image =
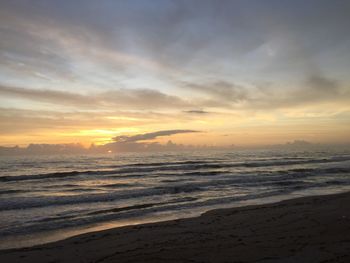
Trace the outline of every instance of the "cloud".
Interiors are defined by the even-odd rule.
[[[69,105],[90,106],[97,103],[97,101],[94,97],[90,97],[74,93],[63,91],[52,90],[44,89],[30,89],[28,88],[12,87],[0,85],[0,94],[3,96],[13,97],[23,99],[27,99],[37,101],[48,102],[58,104]]]
[[[211,99],[215,100],[215,99],[228,101],[235,102],[246,99],[247,97],[247,92],[244,87],[231,82],[221,80],[219,81],[204,83],[200,84],[187,82],[188,83],[183,83],[182,88],[190,89],[203,95],[208,95]]]
[[[0,28],[2,36],[0,40],[1,56],[1,63],[6,71],[12,70],[11,77],[20,76],[38,81],[44,77],[51,81],[71,85],[72,81],[98,87],[104,90],[123,80],[132,78],[144,80],[142,75],[153,76],[167,82],[174,77],[179,82],[190,74],[194,84],[189,83],[188,87],[193,91],[207,89],[207,96],[213,96],[212,101],[225,97],[231,101],[245,100],[245,89],[236,84],[236,78],[257,80],[263,78],[272,81],[293,75],[298,78],[331,62],[336,72],[346,70],[350,52],[348,43],[349,5],[346,1],[317,1],[317,9],[312,2],[296,1],[289,3],[274,1],[261,2],[231,1],[157,1],[129,1],[125,3],[105,0],[98,4],[94,1],[84,1],[84,5],[77,1],[58,1],[29,3],[18,1],[1,1]],[[217,83],[203,81],[203,76],[209,76],[218,79]],[[219,80],[226,77],[231,80]],[[286,83],[282,80],[281,87]]]
[[[248,106],[258,109],[268,109],[291,108],[303,106],[310,106],[314,104],[321,103],[337,104],[339,106],[348,103],[350,100],[350,91],[347,87],[342,85],[337,81],[321,74],[312,74],[308,76],[300,83],[295,87],[288,87],[284,90],[280,89],[267,88],[264,92],[263,88],[259,98],[259,96],[247,101]]]
[[[302,81],[294,80],[282,87],[280,83],[276,82],[271,82],[267,85],[263,83],[255,83],[255,85],[240,85],[225,80],[213,81],[209,81],[205,83],[182,82],[180,87],[187,90],[189,89],[193,91],[194,102],[202,107],[211,108],[219,108],[237,111],[238,110],[271,110],[283,108],[290,108],[321,103],[347,103],[350,99],[350,89],[338,81],[319,73],[314,73],[306,76]],[[195,111],[187,110],[186,113],[202,113],[199,111]]]
[[[75,78],[82,78],[81,72],[94,65],[100,70],[94,74],[99,76],[104,69],[114,75],[126,69],[131,64],[140,64],[161,71],[167,67],[179,69],[190,68],[196,72],[200,72],[204,69],[214,74],[224,71],[230,73],[243,73],[244,77],[253,77],[262,70],[266,72],[266,68],[275,72],[290,69],[305,72],[310,66],[317,67],[322,66],[325,58],[319,59],[327,51],[332,53],[344,48],[343,56],[347,58],[348,45],[349,3],[345,1],[317,1],[317,8],[314,1],[294,1],[290,3],[272,0],[264,2],[256,1],[133,1],[122,2],[105,0],[98,3],[86,0],[83,5],[80,1],[37,1],[33,3],[18,1],[1,1],[0,25],[3,25],[1,42],[6,53],[12,55],[7,59],[13,62],[25,61],[38,70],[50,69],[50,73]],[[43,53],[42,47],[46,48]]]
[[[334,95],[338,95],[339,89],[339,84],[336,80],[328,78],[322,75],[318,74],[314,74],[310,76],[309,76],[305,84],[315,93],[317,93],[321,95],[330,95],[330,94]]]
[[[102,1],[87,0],[81,1],[18,1],[2,0],[0,4],[0,107],[43,111],[35,114],[31,111],[9,114],[0,108],[0,132],[8,134],[21,132],[37,135],[39,130],[52,130],[73,129],[77,131],[92,128],[135,127],[139,130],[164,130],[171,123],[191,129],[222,129],[226,131],[238,123],[236,116],[247,121],[254,119],[255,111],[261,111],[272,119],[282,123],[286,121],[281,115],[282,110],[295,108],[306,114],[311,107],[331,107],[336,112],[346,111],[350,104],[349,67],[350,69],[349,1],[305,1],[301,0],[289,1],[266,0],[238,1],[193,0],[189,1],[158,0]],[[59,111],[60,113],[45,113],[49,111]]]
[[[175,135],[173,134],[193,133],[199,132],[200,131],[190,130],[163,130],[165,131],[160,131],[149,133],[141,134],[130,136],[118,136],[113,138],[114,141],[124,143],[132,143],[147,140],[151,140],[157,138],[157,137]]]
[[[60,106],[67,106],[79,109],[109,110],[113,110],[117,107],[120,110],[145,110],[150,111],[155,110],[162,111],[183,109],[184,113],[202,115],[210,112],[202,110],[193,110],[193,108],[214,108],[234,111],[241,110],[261,110],[298,107],[304,105],[319,103],[344,103],[350,101],[350,92],[349,88],[338,81],[321,74],[311,74],[301,82],[292,83],[282,89],[277,82],[269,85],[257,84],[249,87],[221,80],[206,83],[182,82],[181,89],[192,90],[191,99],[182,98],[178,96],[171,95],[152,89],[130,89],[122,88],[83,94],[50,89],[34,89],[0,85],[0,95],[4,98],[10,98],[30,100],[36,103],[44,102]]]
[[[36,110],[31,110],[27,108],[19,109],[0,107],[0,136],[21,135],[26,136],[40,134],[47,137],[48,132],[57,132],[62,134],[65,132],[70,133],[74,133],[78,136],[85,136],[84,132],[99,130],[106,130],[109,139],[111,132],[125,129],[137,129],[136,127],[147,125],[154,127],[166,123],[171,123],[177,120],[176,116],[154,112],[139,110],[141,111],[127,111],[115,110],[95,111],[95,107],[77,111],[76,109],[61,111],[56,111],[53,109],[50,111],[40,109]],[[83,133],[78,132],[83,130]]]
[[[209,114],[210,112],[202,110],[187,110],[182,112],[185,112],[183,113],[194,114]]]
[[[167,109],[183,107],[188,107],[192,105],[185,100],[179,97],[171,95],[166,94],[156,90],[148,89],[135,89],[131,90],[127,89],[120,89],[118,90],[111,90],[101,94],[97,97],[101,97],[101,101],[111,104],[119,105],[125,108],[144,109],[160,109],[158,108]]]
[[[115,107],[117,106],[123,109],[164,109],[184,107],[188,107],[192,104],[176,96],[168,95],[156,90],[148,89],[118,89],[110,90],[98,93],[86,95],[64,91],[44,89],[35,89],[15,87],[0,85],[0,94],[4,96],[31,100],[37,102],[45,102],[60,105],[66,105],[78,107],[85,107],[108,108]]]

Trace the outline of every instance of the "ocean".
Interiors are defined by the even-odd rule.
[[[82,233],[138,223],[151,222],[195,216],[212,209],[267,203],[303,196],[327,194],[350,190],[350,151],[305,151],[257,150],[234,151],[223,151],[158,153],[140,153],[93,155],[65,155],[0,157],[0,249],[29,246],[58,240]]]

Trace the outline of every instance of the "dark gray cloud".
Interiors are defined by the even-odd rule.
[[[202,110],[186,110],[188,111],[183,111],[184,113],[193,114],[201,114],[199,115],[204,114],[209,114],[210,112]]]
[[[200,131],[190,130],[167,130],[163,131],[160,131],[142,134],[139,134],[131,136],[118,136],[113,138],[114,141],[122,143],[132,143],[142,141],[155,139],[155,138],[163,136],[168,136],[176,134],[191,133],[199,132]]]

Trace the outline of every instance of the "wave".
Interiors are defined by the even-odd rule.
[[[260,161],[228,163],[220,162],[221,163],[213,162],[215,163],[200,161],[194,161],[167,163],[139,164],[135,164],[122,166],[118,169],[110,170],[96,170],[78,171],[58,172],[42,174],[10,176],[1,176],[0,181],[5,182],[28,180],[55,179],[60,178],[82,176],[115,175],[120,176],[124,175],[131,176],[144,176],[146,175],[141,173],[153,173],[165,171],[184,171],[195,170],[188,173],[184,172],[184,175],[188,175],[201,174],[196,170],[207,169],[217,169],[241,167],[244,168],[254,168],[276,166],[299,165],[317,163],[325,163],[349,161],[350,157],[346,156],[344,157],[339,157],[315,159],[306,159],[290,160],[286,159],[269,161]],[[204,175],[213,175],[212,172],[200,172]],[[172,165],[176,163],[176,166]],[[135,167],[129,167],[131,166],[137,166]],[[132,174],[136,173],[136,175]]]
[[[34,232],[42,230],[50,230],[80,225],[84,224],[95,223],[115,218],[128,218],[132,215],[140,215],[152,212],[163,211],[184,205],[188,207],[191,202],[195,202],[198,198],[189,197],[177,198],[171,199],[165,202],[144,203],[136,204],[128,206],[111,208],[109,209],[99,210],[91,212],[67,215],[63,216],[57,215],[27,222],[25,224],[0,228],[0,234],[4,236],[9,234],[14,235],[12,234],[29,231]]]
[[[110,168],[129,167],[136,167],[159,166],[164,166],[165,163],[168,165],[174,166],[179,165],[196,164],[207,163],[207,161],[172,161],[174,162],[158,162],[140,163],[136,163],[125,165],[113,165],[108,167]],[[219,160],[215,160],[216,162]]]
[[[184,198],[178,198],[170,200],[166,202],[160,202],[146,203],[133,205],[129,206],[114,208],[102,210],[100,210],[88,213],[87,215],[107,214],[110,213],[117,213],[125,211],[134,210],[138,210],[156,206],[159,206],[169,204],[185,202],[191,202],[197,200],[197,198],[190,197],[186,197]]]
[[[29,175],[9,176],[4,176],[0,177],[0,181],[6,182],[8,181],[12,181],[31,180],[40,179],[53,178],[57,178],[68,177],[82,174],[84,172],[73,171],[69,171],[71,172],[63,172],[49,173],[43,174]],[[88,172],[90,171],[85,171]]]
[[[292,187],[297,187],[304,188],[311,187],[315,185],[321,186],[327,186],[338,183],[330,180],[326,183],[322,182],[318,177],[322,177],[337,173],[348,175],[350,171],[350,168],[316,168],[312,169],[296,169],[281,173],[280,171],[268,172],[255,172],[240,174],[228,174],[219,178],[202,181],[192,181],[184,180],[177,183],[164,186],[160,185],[149,188],[137,188],[131,189],[121,187],[122,191],[93,194],[88,194],[61,196],[16,197],[8,198],[3,198],[0,203],[0,210],[8,210],[61,205],[67,205],[83,203],[104,202],[108,202],[118,200],[136,198],[144,198],[149,196],[174,195],[185,193],[189,193],[193,194],[197,192],[202,192],[210,190],[215,191],[221,191],[228,188],[232,190],[236,188],[243,188],[248,189],[256,187],[278,187],[282,190],[287,190]],[[350,178],[345,178],[342,183],[347,186],[350,182]],[[117,183],[110,187],[119,187]],[[109,187],[107,184],[103,187]]]
[[[14,189],[10,189],[6,190],[0,190],[0,195],[8,194],[21,193],[27,192],[26,190]]]
[[[92,194],[60,196],[47,196],[25,197],[19,197],[5,198],[1,200],[0,205],[0,211],[19,209],[24,209],[49,206],[66,205],[87,203],[100,202],[108,202],[123,199],[139,198],[143,197],[152,196],[156,196],[168,194],[173,194],[194,192],[204,190],[199,187],[194,185],[183,185],[181,186],[157,187],[149,189],[123,190],[125,191],[99,194]]]
[[[97,185],[97,187],[110,188],[120,188],[131,187],[136,186],[136,184],[126,183],[113,183],[113,184]]]
[[[132,218],[149,215],[153,213],[160,213],[170,211],[193,211],[194,209],[202,207],[202,212],[212,208],[217,205],[222,205],[230,203],[265,198],[282,194],[286,192],[279,190],[266,191],[268,192],[241,195],[237,196],[226,196],[201,200],[193,199],[166,202],[162,203],[150,203],[140,204],[124,207],[114,208],[83,214],[78,216],[52,217],[30,222],[24,225],[12,226],[0,230],[0,234],[4,236],[19,233],[24,233],[28,231],[33,232],[45,231],[64,228],[65,227],[73,227],[81,225],[94,224],[100,222],[104,222],[114,220]]]

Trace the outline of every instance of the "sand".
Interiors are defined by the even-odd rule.
[[[0,262],[4,263],[25,262],[159,262],[309,262],[350,262],[350,193],[343,193],[334,195],[300,198],[272,204],[210,211],[199,217],[111,229],[98,232],[89,233],[53,243],[27,248],[0,251]]]

